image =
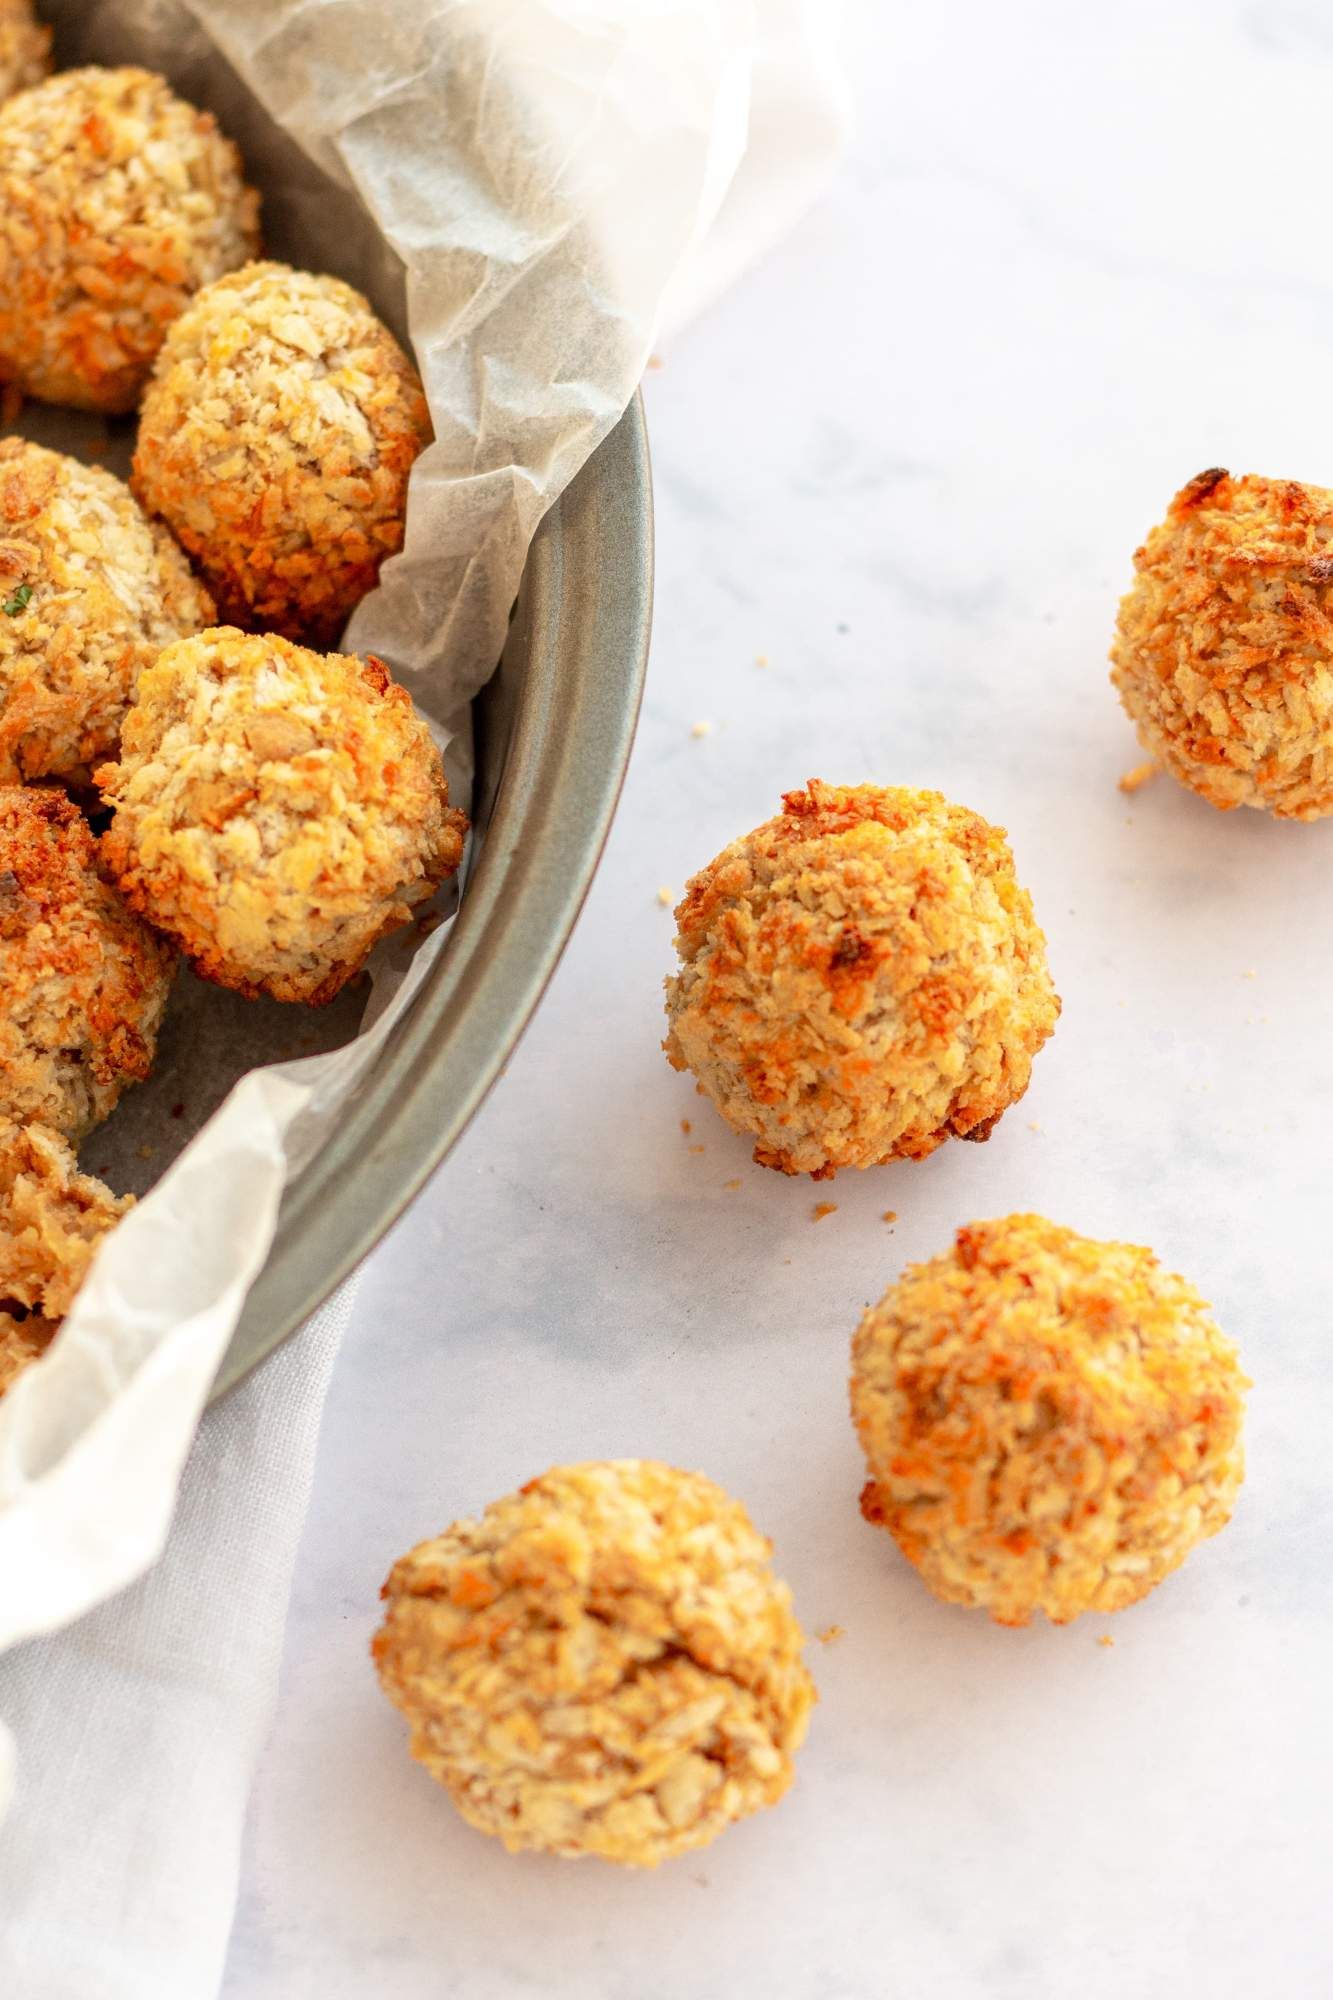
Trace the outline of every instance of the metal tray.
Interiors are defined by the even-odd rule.
[[[619,796],[638,715],[649,640],[652,588],[651,484],[645,424],[638,399],[547,516],[532,546],[502,663],[474,706],[477,764],[470,857],[461,906],[442,956],[359,1094],[336,1138],[287,1190],[269,1262],[253,1288],[213,1390],[220,1397],[297,1329],[387,1232],[458,1139],[512,1052],[560,957],[595,871]]]

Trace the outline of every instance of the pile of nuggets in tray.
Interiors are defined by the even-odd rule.
[[[459,865],[467,822],[450,804],[439,753],[409,697],[378,660],[327,651],[404,537],[407,476],[432,432],[415,366],[363,297],[339,280],[260,259],[259,198],[217,123],[144,69],[90,67],[49,75],[49,38],[25,0],[0,0],[0,374],[9,429],[24,398],[110,416],[139,412],[131,482],[11,434],[0,438],[0,1392],[51,1340],[102,1237],[129,1205],[77,1168],[76,1145],[149,1070],[179,960],[244,996],[324,1004]]]

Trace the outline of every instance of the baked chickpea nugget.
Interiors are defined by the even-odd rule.
[[[41,400],[111,413],[134,410],[167,328],[199,287],[255,255],[258,248],[258,196],[244,182],[239,154],[208,115],[177,98],[161,78],[139,68],[87,68],[61,72],[0,106],[0,376]]]
[[[164,526],[149,520],[124,484],[106,471],[13,437],[0,441],[0,784],[52,776],[86,782],[90,764],[114,750],[138,674],[172,640],[199,631],[214,619],[212,603]]]
[[[870,1476],[861,1500],[866,1519],[885,1526],[932,1591],[947,1602],[984,1608],[1002,1625],[1024,1625],[1037,1610],[1062,1624],[1086,1611],[1111,1612],[1138,1601],[1229,1519],[1243,1474],[1241,1431],[1246,1377],[1199,1294],[1142,1247],[1088,1239],[1032,1214],[963,1227],[951,1251],[909,1269],[862,1321],[853,1343],[851,1401]]]
[[[118,1198],[97,1178],[80,1173],[72,1149],[59,1134],[39,1126],[18,1127],[11,1119],[0,1118],[0,1308],[12,1313],[15,1307],[56,1321],[70,1310],[100,1241],[133,1205],[132,1197]]]
[[[756,1532],[743,1508],[705,1477],[646,1460],[558,1467],[413,1550],[396,1564],[383,1590],[388,1610],[372,1649],[384,1691],[412,1725],[411,1749],[471,1824],[507,1846],[647,1866],[709,1842],[730,1823],[778,1800],[787,1788],[815,1694],[801,1657],[803,1639],[786,1586],[772,1576],[769,1543]]]
[[[124,903],[97,871],[95,841],[85,820],[64,794],[52,788],[0,786],[0,1115],[22,1124],[42,1124],[75,1139],[108,1114],[127,1085],[148,1075],[175,967],[174,955]]]
[[[147,507],[164,518],[197,562],[229,623],[270,629],[317,644],[333,644],[361,598],[374,586],[381,565],[403,542],[408,474],[431,433],[425,399],[413,364],[361,295],[339,280],[269,262],[253,264],[203,290],[170,331],[146,396],[134,463],[134,486]]]
[[[830,1178],[838,1168],[925,1157],[951,1135],[982,1140],[1027,1087],[1033,1056],[1053,1030],[1059,1010],[1029,897],[1017,882],[1004,832],[934,792],[869,786],[838,788],[812,780],[805,790],[786,793],[781,814],[731,845],[690,882],[676,913],[681,971],[667,981],[667,1058],[677,1070],[691,1070],[730,1126],[755,1138],[754,1160],[785,1172]]]
[[[466,819],[450,806],[440,755],[406,692],[376,659],[314,653],[275,636],[248,635],[223,626],[168,647],[142,676],[123,730],[120,760],[94,773],[116,816],[103,838],[103,857],[128,902],[174,940],[203,976],[243,994],[319,1004],[330,1000],[362,965],[376,941],[400,925],[460,863]]]
[[[1135,555],[1136,581],[1121,603],[1112,652],[1112,680],[1145,748],[1179,779],[1220,810],[1251,805],[1282,817],[1308,821],[1333,812],[1333,490],[1211,469],[1187,484]]]
[[[50,30],[37,22],[31,0],[0,0],[0,100],[38,83],[47,75],[50,65]]]

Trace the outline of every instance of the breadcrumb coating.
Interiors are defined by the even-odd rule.
[[[58,1323],[33,1315],[22,1317],[0,1309],[0,1397],[6,1392],[20,1373],[44,1353],[58,1330]]]
[[[102,1238],[133,1205],[132,1197],[118,1198],[97,1178],[80,1173],[72,1148],[59,1134],[38,1126],[22,1127],[0,1116],[0,1306],[11,1313],[16,1306],[56,1321],[68,1313]]]
[[[1333,490],[1249,475],[1236,479],[1217,469],[1200,474],[1175,496],[1165,521],[1153,529],[1135,555],[1136,581],[1120,605],[1111,678],[1145,748],[1179,779],[1220,810],[1252,805],[1284,818],[1310,820],[1333,812]]]
[[[51,776],[84,780],[92,763],[115,749],[138,674],[164,646],[213,622],[212,603],[164,526],[149,520],[124,484],[105,470],[13,437],[0,440],[0,784]]]
[[[86,68],[61,72],[0,106],[0,378],[45,401],[115,414],[135,409],[166,329],[200,287],[257,254],[259,197],[244,181],[240,155],[209,116],[175,96],[163,79],[140,68]]]
[[[0,786],[0,1116],[46,1126],[75,1139],[109,1114],[126,1085],[148,1076],[176,963],[170,951],[124,904],[97,872],[95,843],[86,821],[64,794],[53,788]]]
[[[372,1649],[383,1688],[412,1726],[411,1749],[473,1826],[499,1837],[510,1851],[530,1848],[645,1867],[709,1842],[732,1821],[778,1800],[787,1788],[815,1696],[789,1591],[771,1572],[769,1547],[742,1507],[707,1478],[648,1460],[559,1467],[413,1550],[396,1564],[382,1592],[389,1607]]]
[[[321,644],[334,644],[352,611],[376,582],[382,561],[402,547],[409,469],[431,434],[422,386],[410,360],[361,295],[339,280],[271,262],[250,265],[206,288],[171,329],[146,396],[134,465],[134,487],[150,510],[164,517],[201,568],[227,622]]]
[[[384,935],[402,924],[459,864],[467,821],[450,806],[440,755],[408,695],[374,658],[316,654],[273,635],[248,635],[223,626],[171,646],[140,676],[136,701],[125,720],[119,762],[101,767],[94,775],[116,816],[103,838],[103,858],[130,905],[175,940],[203,976],[244,994],[320,1004],[333,998]]]
[[[1241,1428],[1246,1377],[1199,1294],[1142,1247],[1090,1240],[1033,1214],[960,1228],[952,1250],[908,1270],[863,1319],[853,1342],[850,1402],[871,1475],[861,1498],[866,1519],[884,1525],[934,1593],[950,1603],[985,1608],[998,1623],[1021,1626],[1037,1611],[1062,1624],[1089,1610],[1108,1613],[1138,1601],[1229,1519],[1243,1474]]]
[[[755,1137],[754,1160],[782,1171],[829,1179],[841,1166],[867,1167],[901,1157],[924,1158],[952,1135],[982,1140],[1028,1085],[1032,1059],[1054,1028],[1059,1010],[1029,896],[1017,883],[1004,832],[934,792],[870,786],[840,788],[816,781],[785,795],[781,814],[731,845],[690,882],[676,913],[681,971],[666,982],[669,1033],[663,1047],[674,1069],[691,1071],[731,1127]]]
[[[37,22],[31,0],[0,0],[0,101],[39,82],[49,73],[51,32]]]

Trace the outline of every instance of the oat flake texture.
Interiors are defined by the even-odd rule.
[[[1214,469],[1186,484],[1135,556],[1136,581],[1121,603],[1112,653],[1112,680],[1146,750],[1216,808],[1257,807],[1284,818],[1311,820],[1333,812],[1333,490]]]
[[[128,1084],[148,1076],[176,962],[173,952],[125,905],[97,870],[94,838],[86,820],[64,794],[51,787],[0,787],[0,1028],[0,1118],[48,1126],[74,1139],[107,1116]]]
[[[97,1178],[79,1172],[72,1148],[59,1134],[37,1125],[21,1126],[0,1116],[0,1308],[11,1312],[16,1308],[57,1320],[69,1311],[100,1240],[133,1205],[132,1198],[117,1199]]]
[[[395,1565],[384,1588],[386,1616],[372,1648],[384,1691],[412,1725],[411,1752],[446,1789],[467,1821],[509,1847],[646,1866],[709,1842],[730,1823],[780,1798],[792,1778],[792,1756],[804,1738],[814,1694],[788,1589],[771,1573],[769,1548],[740,1505],[705,1477],[644,1460],[559,1467],[413,1550]]]
[[[249,635],[224,626],[176,643],[143,673],[123,731],[120,758],[94,775],[115,816],[102,841],[103,860],[129,903],[174,940],[203,976],[243,994],[319,1004],[333,998],[385,934],[403,924],[460,863],[466,820],[450,804],[439,752],[409,696],[376,660],[315,653],[273,635]]]
[[[870,1475],[861,1502],[866,1518],[885,1527],[937,1597],[983,1609],[1003,1625],[1023,1625],[1037,1611],[1062,1624],[1086,1611],[1111,1612],[1138,1601],[1230,1518],[1243,1473],[1241,1429],[1246,1378],[1199,1294],[1142,1247],[1091,1240],[1035,1215],[1017,1215],[960,1229],[950,1251],[912,1267],[864,1317],[853,1342],[851,1400]]]
[[[212,623],[213,604],[164,526],[149,520],[126,487],[109,472],[17,438],[0,439],[0,597],[8,608],[0,612],[0,784],[52,777],[86,782],[91,764],[115,749],[139,673],[167,645]]]
[[[259,247],[258,196],[244,182],[239,154],[208,115],[177,98],[162,79],[142,69],[90,67],[60,73],[0,106],[0,378],[47,402],[114,414],[135,409],[166,330],[198,288],[253,256]]]
[[[227,621],[325,645],[335,642],[356,605],[376,584],[381,563],[403,545],[408,472],[431,433],[425,399],[415,367],[360,293],[336,279],[260,262],[206,287],[171,329],[146,396],[134,464],[134,486],[148,508],[166,520],[202,570]]]
[[[676,1069],[692,1071],[728,1124],[755,1139],[754,1160],[786,1172],[828,1178],[842,1166],[866,1167],[901,1157],[923,1158],[951,1136],[982,1140],[1027,1087],[1033,1057],[1053,1030],[1059,1010],[1029,897],[1017,882],[1004,832],[937,793],[866,785],[844,788],[813,782],[784,796],[782,813],[727,848],[691,881],[676,913],[681,970],[667,982],[667,1057]]]

